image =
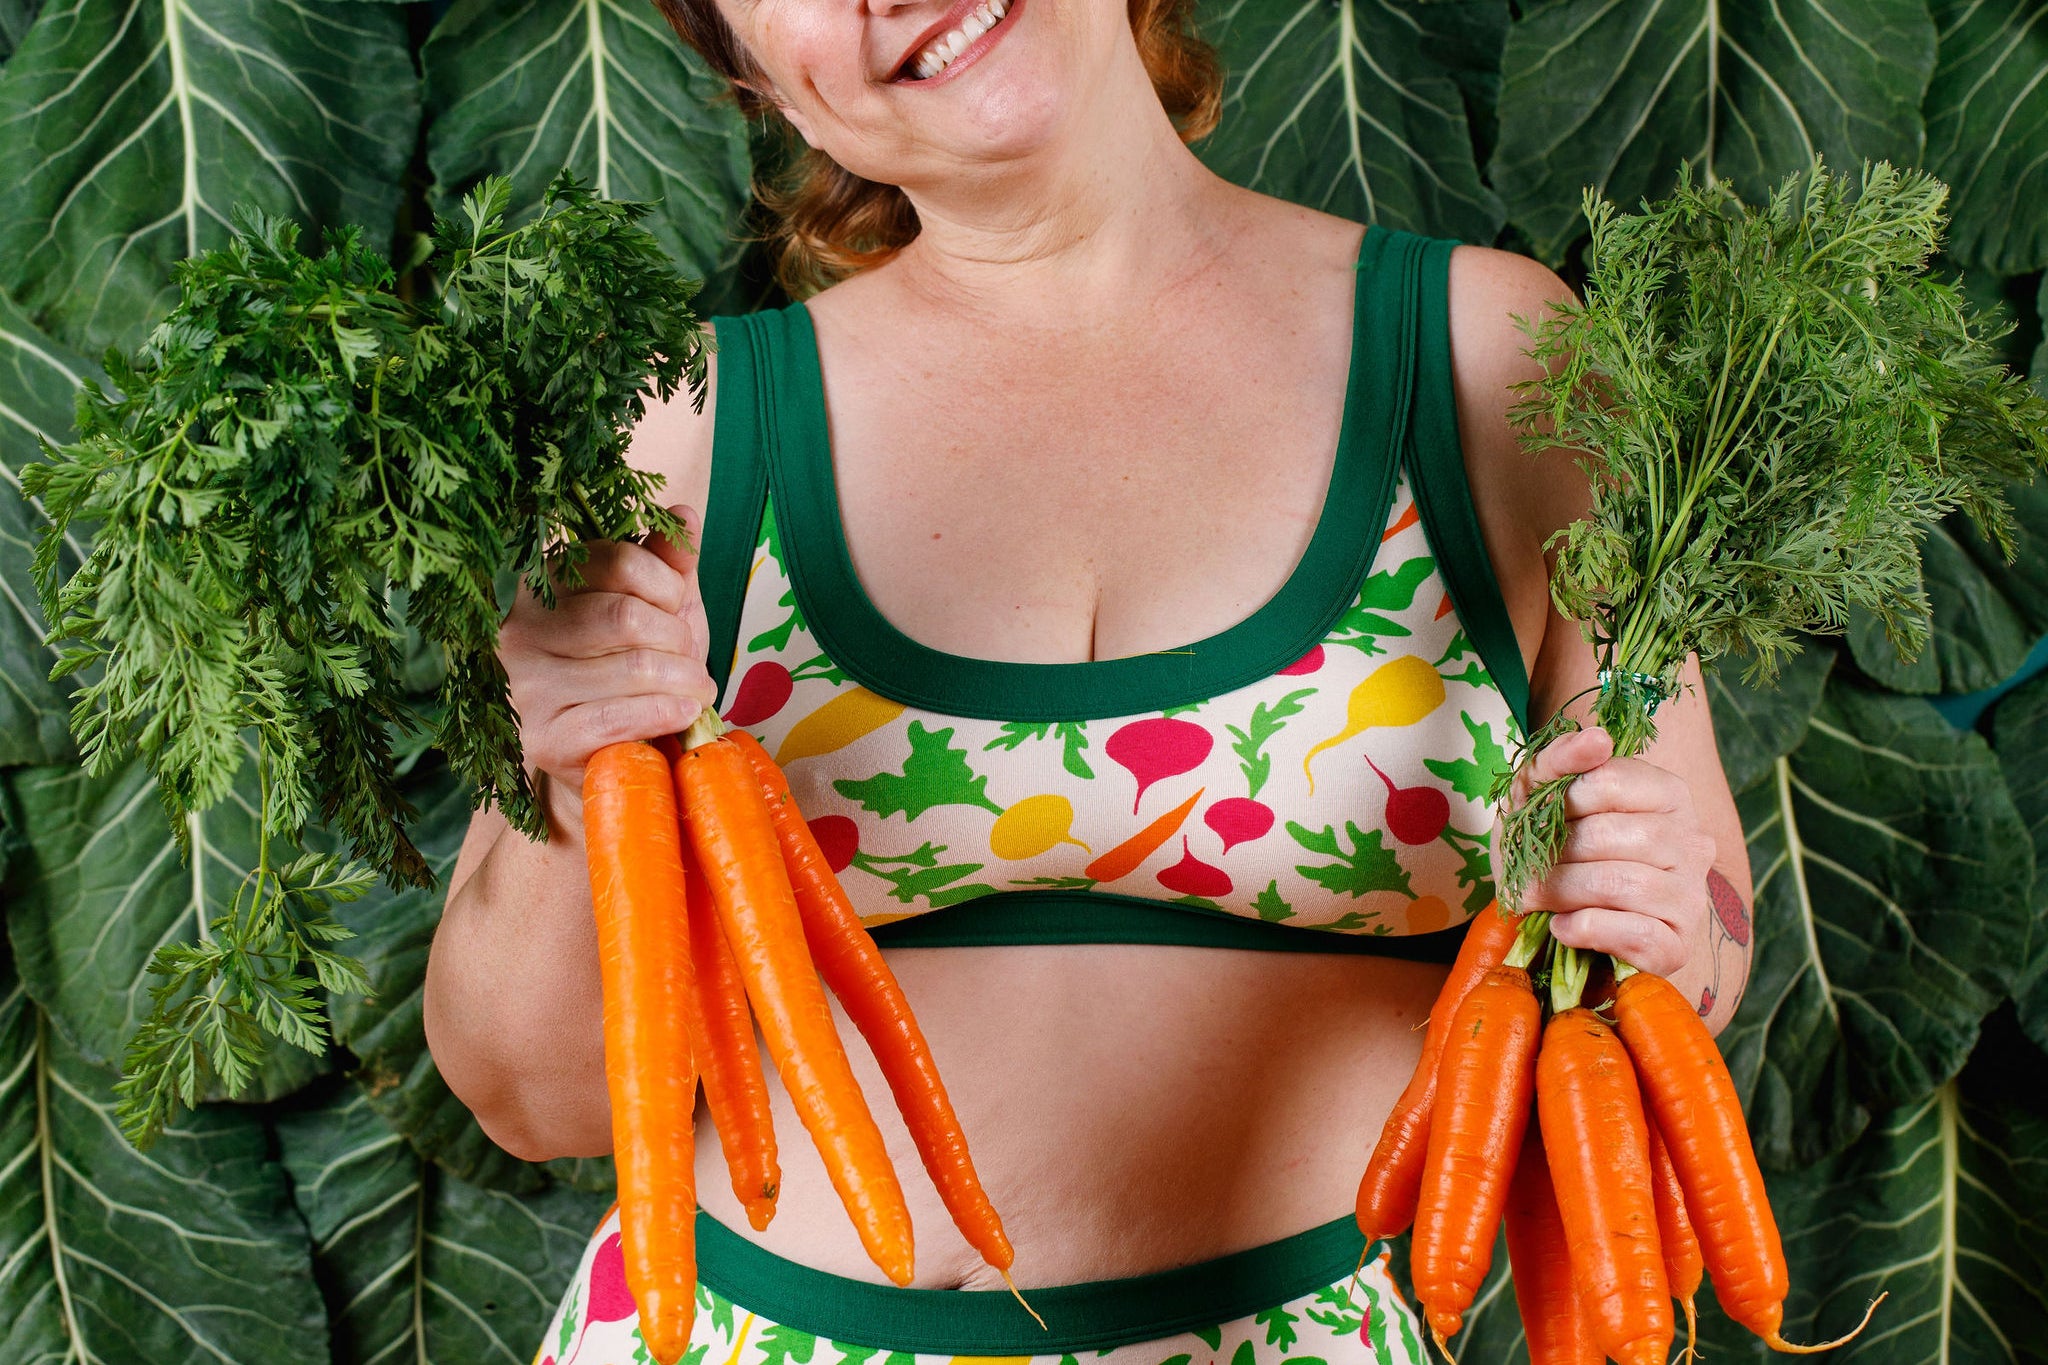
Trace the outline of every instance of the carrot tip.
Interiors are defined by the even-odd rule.
[[[745,1204],[745,1212],[751,1227],[757,1231],[765,1231],[773,1219],[776,1209],[776,1203],[772,1197],[748,1200]]]
[[[998,1270],[1006,1286],[1019,1303],[1037,1322],[1041,1329],[1049,1331],[1049,1328],[1042,1316],[1029,1304],[1012,1278],[1007,1269]]]
[[[1688,1295],[1682,1301],[1685,1316],[1687,1333],[1687,1346],[1682,1360],[1685,1365],[1690,1365],[1696,1358],[1696,1310],[1693,1296]]]
[[[1832,1341],[1809,1345],[1788,1343],[1775,1331],[1761,1338],[1774,1350],[1785,1353],[1806,1354],[1816,1353],[1836,1348],[1852,1340],[1860,1334],[1868,1324],[1876,1308],[1888,1295],[1888,1291],[1883,1291],[1870,1303],[1863,1318],[1855,1328],[1846,1334]]]
[[[1432,1337],[1438,1350],[1451,1365],[1457,1365],[1456,1358],[1447,1344],[1444,1333],[1439,1330],[1436,1324],[1433,1320],[1430,1327]]]

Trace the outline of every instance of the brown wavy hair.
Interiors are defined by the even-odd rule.
[[[793,298],[800,298],[888,259],[917,236],[921,226],[907,196],[897,187],[864,179],[842,168],[825,153],[805,144],[764,93],[771,83],[742,45],[712,0],[652,0],[679,36],[728,82],[730,95],[748,119],[774,118],[788,151],[780,171],[757,168],[754,187],[760,228],[756,237],[768,246],[777,279]],[[1183,141],[1191,143],[1213,131],[1220,112],[1223,72],[1213,48],[1193,31],[1194,0],[1128,0],[1130,20],[1140,55],[1163,106]]]

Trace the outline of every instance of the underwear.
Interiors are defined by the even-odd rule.
[[[1293,1361],[1306,1365],[1427,1365],[1422,1326],[1391,1279],[1384,1242],[1360,1263],[1361,1236],[1349,1215],[1290,1239],[1177,1270],[1125,1279],[1026,1291],[1047,1326],[1043,1330],[1005,1290],[908,1290],[825,1274],[769,1254],[700,1213],[697,1311],[685,1365],[1039,1365],[1209,1365],[1257,1365]],[[534,1365],[634,1365],[654,1359],[641,1340],[623,1269],[616,1208],[597,1229],[534,1358]]]
[[[855,908],[883,947],[1039,943],[1174,943],[1272,951],[1359,952],[1449,963],[1468,920],[1491,900],[1489,782],[1525,726],[1529,685],[1466,485],[1450,363],[1447,282],[1452,242],[1374,227],[1361,238],[1345,409],[1328,491],[1307,551],[1281,590],[1236,627],[1176,650],[1077,664],[1011,664],[945,654],[901,635],[871,603],[853,571],[838,510],[821,367],[805,306],[719,319],[714,457],[700,570],[721,713],[773,753]],[[1283,1360],[1423,1362],[1420,1334],[1377,1249],[1354,1281],[1360,1235],[1348,1216],[1271,1245],[1152,1277],[1026,1290],[1052,1330],[1043,1332],[1005,1291],[909,1291],[830,1275],[782,1260],[700,1214],[700,1304],[691,1365],[861,1365],[937,1365],[917,1357],[1003,1357],[1075,1365],[1081,1355],[1133,1365]],[[615,1216],[599,1231],[536,1359],[556,1365],[637,1362],[634,1317],[619,1274]]]

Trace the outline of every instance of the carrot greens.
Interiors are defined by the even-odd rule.
[[[1755,677],[1770,678],[1806,632],[1842,632],[1854,607],[1874,611],[1901,653],[1916,652],[1928,635],[1928,605],[1920,578],[1919,541],[1933,520],[1959,509],[2011,556],[2011,519],[2000,488],[2048,464],[2048,400],[2002,368],[1992,344],[2010,328],[1978,315],[1959,289],[1927,273],[1942,234],[1947,187],[1926,173],[1875,163],[1855,183],[1815,162],[1756,207],[1744,206],[1725,183],[1696,184],[1688,167],[1672,196],[1624,215],[1589,191],[1584,208],[1592,230],[1585,294],[1531,329],[1531,355],[1546,367],[1512,414],[1529,449],[1569,448],[1592,483],[1592,513],[1556,535],[1552,597],[1562,615],[1583,623],[1602,664],[1593,713],[1622,755],[1638,754],[1656,738],[1655,709],[1674,694],[1687,655],[1748,654]],[[1509,904],[1553,863],[1564,835],[1565,778],[1540,785],[1503,820],[1501,894]],[[1531,734],[1525,756],[1578,724],[1562,713]]]
[[[500,575],[510,572],[546,599],[576,572],[584,540],[681,530],[655,502],[656,480],[625,465],[624,445],[648,397],[703,396],[706,343],[688,303],[695,293],[637,221],[646,207],[602,200],[562,175],[533,222],[506,228],[509,182],[487,179],[412,255],[439,280],[434,298],[401,297],[397,273],[350,229],[332,234],[318,257],[301,252],[295,225],[260,213],[240,213],[230,245],[179,263],[180,300],[133,355],[107,354],[111,390],[88,381],[77,400],[78,439],[24,471],[23,485],[49,512],[35,567],[61,675],[80,680],[71,720],[89,770],[103,774],[138,755],[157,778],[165,811],[182,840],[188,815],[226,799],[252,759],[262,793],[259,861],[199,942],[157,951],[153,1009],[126,1052],[119,1115],[132,1140],[147,1144],[179,1103],[192,1105],[216,1077],[232,1094],[249,1080],[271,1034],[317,1052],[325,1039],[320,991],[363,991],[361,968],[331,946],[349,935],[327,912],[383,875],[394,885],[430,885],[430,868],[405,834],[395,750],[425,729],[476,794],[531,837],[545,837],[496,649]],[[432,722],[407,702],[401,676],[407,627],[447,660]],[[367,868],[326,853],[287,854],[316,820],[341,837]],[[70,529],[91,525],[91,549],[75,573],[60,582],[57,549]]]

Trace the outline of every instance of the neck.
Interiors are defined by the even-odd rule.
[[[1239,191],[1207,169],[1184,144],[1158,101],[1132,47],[1127,66],[1100,96],[1077,107],[1062,134],[1030,156],[904,188],[919,216],[920,235],[887,266],[904,287],[953,307],[1020,320],[1043,319],[1069,326],[1157,295],[1219,255],[1230,215],[1225,209]]]

